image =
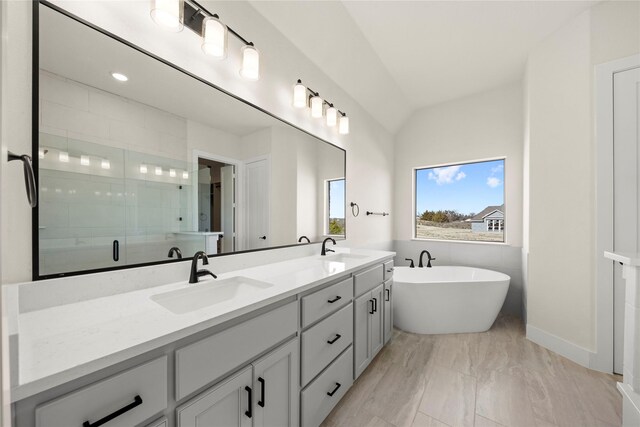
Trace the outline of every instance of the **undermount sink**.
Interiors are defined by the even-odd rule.
[[[181,289],[151,296],[152,300],[168,310],[176,314],[182,314],[218,304],[232,299],[250,295],[273,286],[272,284],[241,276],[237,276],[226,279],[214,280],[193,284],[186,288]]]
[[[340,262],[344,263],[350,261],[358,260],[363,259],[368,257],[365,255],[360,255],[344,253],[340,253],[336,254],[332,254],[324,256],[320,256],[319,258],[324,261],[331,262]]]

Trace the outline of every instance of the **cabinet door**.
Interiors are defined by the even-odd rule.
[[[371,295],[373,303],[373,314],[370,315],[370,342],[371,344],[370,355],[371,360],[380,350],[384,343],[384,318],[383,314],[384,308],[384,289],[383,284],[381,284],[372,290]]]
[[[252,367],[249,366],[234,376],[210,389],[181,406],[177,410],[177,427],[252,427],[252,401],[255,397],[252,388]]]
[[[253,388],[255,392],[254,403],[254,427],[289,427],[298,425],[298,389],[299,373],[298,362],[299,358],[298,339],[296,338],[272,352],[254,364]]]
[[[355,300],[354,313],[354,378],[357,378],[367,366],[371,359],[370,330],[370,320],[373,303],[370,292],[364,294]]]
[[[388,343],[390,339],[393,332],[393,307],[392,303],[393,293],[393,280],[389,280],[384,283],[384,310],[383,314],[384,318],[384,344]]]

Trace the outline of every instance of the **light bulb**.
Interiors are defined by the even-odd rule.
[[[147,166],[145,164],[141,164],[139,168],[140,173],[142,174],[146,174],[147,172]]]
[[[331,105],[326,109],[326,122],[327,126],[332,127],[336,126],[337,122],[337,109]]]
[[[260,73],[260,59],[258,50],[254,46],[250,45],[245,45],[242,49],[242,65],[240,71],[240,75],[247,80],[251,80],[255,81],[259,79]]]
[[[155,169],[155,175],[159,176],[162,175],[162,168],[158,166],[156,166]]]
[[[182,174],[182,178],[184,179],[188,179],[189,177],[189,175],[187,171],[184,171]]]
[[[59,151],[59,161],[62,162],[66,163],[69,162],[69,157],[68,152]]]
[[[339,119],[339,134],[343,134],[344,135],[349,134],[349,118],[346,116],[341,116]]]
[[[316,118],[321,118],[323,114],[323,99],[319,96],[317,95],[312,97],[310,101],[311,107],[311,117]]]
[[[299,79],[294,87],[293,98],[293,106],[296,108],[303,108],[307,106],[307,88],[302,83]]]
[[[110,168],[110,161],[106,159],[102,159],[101,162],[101,168],[107,170],[111,169]]]
[[[170,169],[169,172],[169,176],[172,177],[176,177],[176,173],[175,169]]]
[[[218,58],[225,58],[227,54],[227,50],[228,30],[226,25],[219,21],[216,17],[212,16],[204,19],[202,25],[202,49],[205,54]]]
[[[183,22],[184,4],[184,0],[151,0],[151,17],[155,23],[170,31],[177,32],[181,31],[184,27]]]
[[[89,166],[90,164],[90,160],[89,156],[85,155],[81,155],[80,162],[81,165],[85,166]]]

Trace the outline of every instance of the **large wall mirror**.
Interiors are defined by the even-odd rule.
[[[328,236],[345,236],[345,152],[239,100],[42,2],[38,10],[39,69],[33,71],[39,89],[36,144],[40,200],[34,249],[35,279],[187,258],[201,249],[212,255],[296,244],[302,234],[313,242]]]

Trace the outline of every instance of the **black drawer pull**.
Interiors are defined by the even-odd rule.
[[[341,296],[337,296],[333,299],[331,299],[326,302],[330,303],[334,303],[341,299]]]
[[[114,240],[113,243],[113,261],[119,261],[119,242],[118,240]]]
[[[335,338],[331,340],[328,340],[327,342],[328,344],[332,344],[336,342],[337,340],[341,338],[341,335],[340,334],[336,334]]]
[[[390,301],[390,289],[385,289],[386,295],[386,301]]]
[[[393,272],[394,270],[393,266],[392,268],[387,269],[386,271],[389,273]]]
[[[248,395],[248,408],[246,412],[245,410],[245,414],[248,418],[252,418],[252,390],[249,386],[245,386],[245,391],[247,391]]]
[[[259,377],[258,379],[258,383],[259,381],[261,385],[261,400],[260,400],[256,403],[261,407],[265,407],[265,380],[261,377]]]
[[[375,313],[374,308],[374,303],[372,298],[371,300],[368,301],[371,303],[371,311],[369,311],[369,314],[373,314]]]
[[[377,310],[377,298],[373,298],[374,306],[373,311],[374,313],[377,312],[378,308]]]
[[[136,395],[133,402],[118,410],[93,423],[87,420],[83,423],[83,427],[96,427],[100,426],[133,409],[143,403],[142,398],[138,395]]]
[[[336,382],[336,386],[331,392],[327,392],[327,395],[332,397],[337,391],[341,386],[341,384]]]

